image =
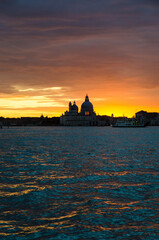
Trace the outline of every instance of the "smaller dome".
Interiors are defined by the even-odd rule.
[[[74,111],[78,112],[78,107],[75,102],[74,100],[74,104],[71,106],[71,110]]]

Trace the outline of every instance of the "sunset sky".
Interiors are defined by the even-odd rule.
[[[86,93],[88,94],[91,102],[93,103],[95,112],[104,115],[111,115],[112,113],[116,116],[126,115],[132,117],[138,110],[155,111],[159,112],[159,0],[55,0],[0,0],[0,116],[9,117],[34,116],[47,115],[50,117],[61,115],[68,107],[68,102],[75,100],[79,108],[84,100]]]

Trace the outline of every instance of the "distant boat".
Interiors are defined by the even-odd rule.
[[[133,119],[129,120],[126,119],[122,120],[117,120],[117,122],[116,123],[111,125],[113,127],[143,127],[147,126],[143,123],[138,122]]]

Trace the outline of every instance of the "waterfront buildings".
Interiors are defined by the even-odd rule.
[[[85,100],[82,104],[81,106],[81,110],[82,111],[78,112],[78,107],[75,102],[75,100],[73,104],[70,102],[69,103],[69,110],[64,113],[60,118],[60,124],[66,126],[100,126],[105,124],[105,122],[100,121],[97,117],[95,113],[93,108],[93,104],[89,101],[89,99],[88,95],[86,95]]]
[[[135,115],[136,119],[139,121],[151,126],[155,126],[159,125],[159,113],[155,112],[151,112],[143,111],[144,110],[137,112]]]

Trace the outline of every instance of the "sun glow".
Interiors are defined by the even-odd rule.
[[[53,100],[45,98],[47,97],[41,96],[34,97],[36,96],[32,97],[22,98],[23,97],[8,99],[3,99],[3,101],[1,103],[1,108],[6,108],[6,110],[11,108],[14,109],[32,108],[41,107],[64,107],[64,104],[57,102],[56,102]]]
[[[53,116],[59,116],[67,110],[69,101],[73,101],[75,100],[80,112],[81,105],[84,100],[85,92],[78,91],[74,93],[73,89],[66,89],[63,87],[57,87],[33,88],[28,88],[24,89],[16,87],[16,93],[10,94],[5,94],[1,95],[0,102],[0,116],[8,117],[33,116],[38,116],[42,114],[52,117]],[[125,89],[125,90],[118,89],[118,91],[114,89],[109,88],[106,93],[103,89],[97,91],[92,89],[89,92],[90,101],[93,105],[95,113],[100,115],[115,116],[125,116],[130,117],[134,116],[137,111],[144,110],[150,112],[155,112],[159,111],[159,108],[157,100],[157,94],[156,90],[145,90],[142,92],[136,92],[136,94],[130,90]],[[147,96],[148,91],[151,95]],[[151,98],[152,93],[154,98]]]
[[[18,87],[14,87],[20,92],[24,92],[35,91],[51,91],[52,90],[53,91],[62,90],[62,87],[55,87],[41,88],[34,88],[20,89]]]

